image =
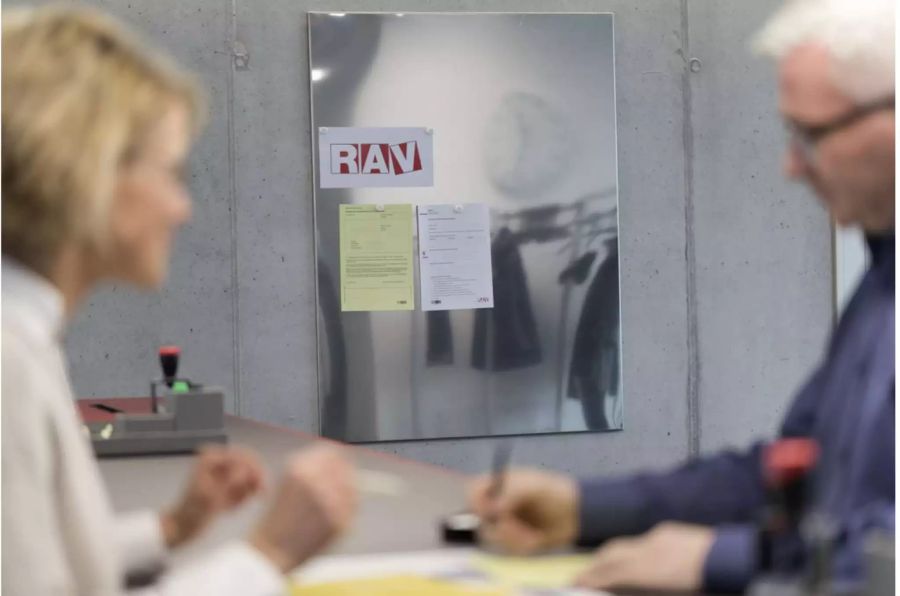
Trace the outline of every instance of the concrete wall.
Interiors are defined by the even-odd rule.
[[[820,354],[832,314],[831,243],[828,221],[811,196],[781,180],[779,157],[785,139],[775,110],[772,66],[749,56],[746,42],[778,2],[734,0],[527,1],[297,0],[93,0],[98,5],[129,21],[199,74],[211,92],[212,119],[192,158],[196,217],[179,239],[170,283],[160,296],[142,296],[114,287],[97,295],[71,328],[67,341],[76,391],[82,396],[145,395],[147,379],[156,373],[155,348],[166,341],[185,347],[185,374],[227,387],[232,412],[313,432],[317,429],[315,309],[306,23],[306,11],[613,11],[616,15],[620,203],[626,430],[621,433],[535,436],[518,440],[516,460],[586,474],[665,466],[694,453],[747,444],[752,437],[773,432],[791,394]],[[374,448],[465,470],[481,470],[489,463],[491,438],[386,444]],[[699,72],[690,72],[690,58],[700,59]]]
[[[699,445],[703,451],[746,442],[750,437],[773,432],[789,401],[789,397],[823,353],[833,310],[832,285],[831,234],[827,216],[808,190],[782,180],[781,159],[786,138],[776,107],[775,69],[767,61],[748,55],[747,42],[779,2],[689,1],[690,53],[702,61],[700,72],[690,77],[690,121],[692,130],[687,147],[692,177],[692,238],[696,257],[693,280],[698,343]]]

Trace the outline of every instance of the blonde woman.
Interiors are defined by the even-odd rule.
[[[165,277],[173,232],[190,216],[190,200],[180,173],[203,111],[191,79],[167,60],[143,47],[117,23],[91,10],[53,8],[4,10],[2,46],[2,490],[2,589],[7,595],[120,595],[129,572],[162,568],[167,551],[195,537],[221,512],[234,508],[262,489],[262,470],[252,454],[233,448],[211,448],[200,454],[182,501],[163,513],[139,512],[120,519],[113,516],[93,458],[77,418],[60,342],[66,323],[97,282],[113,280],[156,289]],[[336,452],[317,449],[293,455],[266,514],[247,540],[228,545],[191,566],[161,574],[146,593],[164,595],[269,595],[283,592],[283,574],[316,553],[346,527],[356,507],[350,467]]]

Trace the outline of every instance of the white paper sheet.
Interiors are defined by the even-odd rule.
[[[298,583],[305,584],[352,579],[373,578],[412,573],[428,577],[438,577],[451,576],[468,571],[471,567],[471,560],[477,550],[468,548],[412,552],[348,555],[332,555],[317,558],[297,570],[291,577]]]
[[[489,209],[486,204],[467,204],[463,205],[443,204],[439,205],[423,205],[418,207],[418,220],[421,305],[424,311],[492,308],[494,304],[493,295]]]

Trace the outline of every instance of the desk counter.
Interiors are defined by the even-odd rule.
[[[398,458],[362,448],[346,447],[348,453],[358,467],[394,476],[402,482],[402,491],[397,496],[361,493],[358,516],[351,530],[331,550],[335,553],[370,553],[411,551],[440,548],[439,521],[442,516],[464,508],[465,477],[458,473]],[[143,456],[100,460],[101,471],[110,493],[114,509],[119,512],[148,507],[159,509],[175,502],[186,483],[192,460],[192,456]],[[226,425],[230,444],[246,446],[259,453],[268,472],[270,492],[280,475],[283,464],[289,453],[323,439],[294,431],[229,415]],[[186,559],[225,541],[245,536],[252,528],[267,501],[265,497],[254,500],[235,513],[224,517],[200,540],[179,552],[177,559]]]

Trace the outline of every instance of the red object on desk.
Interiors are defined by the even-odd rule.
[[[159,350],[159,357],[161,368],[163,372],[163,377],[167,385],[171,386],[175,378],[176,378],[181,351],[179,347],[172,345],[162,346]]]
[[[768,485],[774,489],[781,489],[791,482],[802,480],[811,473],[817,462],[819,454],[819,446],[815,440],[807,438],[787,438],[775,441],[766,448],[764,454],[764,472]]]
[[[113,422],[117,413],[150,413],[152,410],[151,397],[111,397],[109,398],[93,398],[77,400],[77,406],[81,417],[84,423]]]

